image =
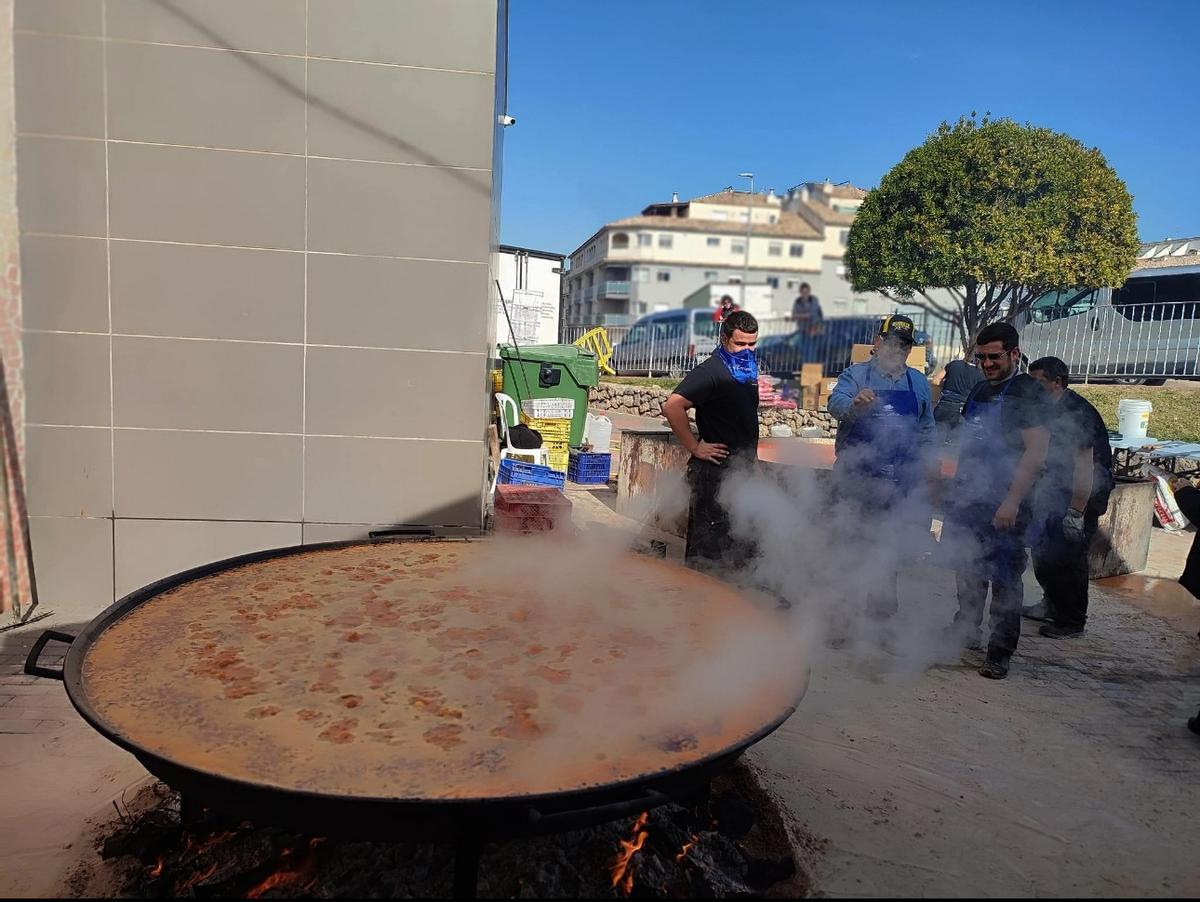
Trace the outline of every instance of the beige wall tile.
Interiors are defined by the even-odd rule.
[[[479,526],[481,520],[485,449],[483,442],[446,442],[375,439],[309,437],[306,441],[306,520],[330,523],[399,523],[441,526]]]
[[[235,342],[113,337],[114,403],[116,422],[119,426],[270,432],[300,432],[301,422],[302,351],[301,347]]]
[[[113,602],[113,525],[110,519],[94,519],[31,517],[30,528],[36,578],[40,605],[57,613],[61,622],[87,621]]]
[[[107,270],[106,245],[104,239],[26,236],[21,239],[21,271],[22,321],[24,328],[87,332],[108,332]]]
[[[170,4],[157,0],[107,0],[108,32],[111,37],[132,40],[303,55],[305,51],[305,0],[171,0]]]
[[[109,136],[114,139],[252,150],[303,153],[305,145],[304,60],[298,59],[190,48],[114,43],[108,49]]]
[[[26,332],[23,337],[24,363],[24,377],[26,392],[26,422],[31,425],[48,424],[83,426],[105,426],[110,424],[111,414],[109,383],[109,338],[104,335],[82,335]]]
[[[299,520],[301,515],[301,477],[302,445],[300,436],[273,436],[214,433],[118,430],[115,436],[116,462],[116,511],[117,517],[236,520]]]
[[[311,55],[419,66],[489,72],[495,69],[496,0],[407,0],[403,4],[390,0],[309,0],[309,46]]]
[[[305,161],[298,157],[116,143],[110,147],[109,172],[111,203],[111,228],[113,237],[272,248],[304,249]]]
[[[330,61],[312,61],[309,66],[309,152],[315,155],[352,159],[393,161],[482,168],[490,168],[495,84],[490,76]]]
[[[29,426],[26,432],[26,474],[29,512],[35,516],[90,517],[109,517],[112,513],[111,431],[107,429]]]
[[[487,363],[484,355],[407,351],[350,349],[311,347],[307,356],[307,430],[309,434],[414,437],[440,439],[481,440],[485,426],[487,397],[483,388]]]
[[[14,37],[17,132],[104,138],[103,49],[101,42],[83,38],[19,34]]]
[[[478,264],[312,254],[308,255],[308,341],[317,344],[336,344],[370,347],[419,347],[434,350],[455,350],[479,352],[485,350],[488,315],[488,267]],[[423,316],[428,310],[438,310],[438,317]]]
[[[407,257],[486,262],[489,251],[490,175],[485,172],[427,167],[312,159],[309,164],[309,246],[311,250]]]
[[[116,524],[116,593],[120,597],[160,579],[195,567],[251,552],[300,544],[302,527],[297,523],[206,522],[171,520],[139,520],[117,519]]]
[[[301,342],[304,329],[304,255],[286,252],[118,241],[111,246],[113,329],[128,334]]]
[[[15,0],[14,28],[59,34],[98,36],[102,34],[102,0]]]
[[[106,236],[105,147],[103,142],[25,136],[17,140],[18,206],[21,232],[32,232],[101,237]]]

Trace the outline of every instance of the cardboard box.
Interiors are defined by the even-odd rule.
[[[926,361],[926,350],[923,344],[913,347],[908,356],[907,365],[924,372]],[[874,346],[870,344],[856,344],[852,346],[851,364],[866,362],[870,359]]]
[[[800,381],[802,386],[810,385],[818,383],[824,378],[823,364],[819,363],[806,363],[802,365],[800,373]]]

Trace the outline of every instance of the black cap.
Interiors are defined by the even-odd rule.
[[[906,316],[895,314],[884,318],[880,327],[879,336],[886,338],[897,338],[911,345],[915,343],[915,330],[913,321]]]

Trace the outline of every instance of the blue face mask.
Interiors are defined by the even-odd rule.
[[[734,379],[739,383],[745,384],[758,379],[758,369],[757,360],[753,350],[747,348],[737,352],[729,352],[723,346],[718,346],[717,353],[729,370]]]

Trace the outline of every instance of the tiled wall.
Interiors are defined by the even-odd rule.
[[[50,606],[99,606],[150,580],[194,564],[258,548],[363,535],[371,524],[418,523],[469,531],[480,528],[487,411],[489,259],[493,236],[497,0],[16,0],[14,25],[29,488],[39,588]]]

